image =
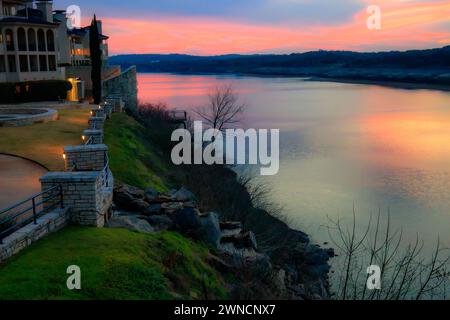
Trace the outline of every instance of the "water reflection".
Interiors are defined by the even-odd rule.
[[[434,242],[439,234],[446,245],[450,245],[450,93],[436,91],[392,89],[378,86],[305,81],[293,78],[270,78],[219,76],[194,76],[159,74],[140,74],[139,79],[139,92],[141,101],[166,101],[171,107],[189,109],[206,103],[206,95],[215,87],[222,84],[232,84],[248,107],[245,126],[259,128],[281,128],[281,162],[280,173],[273,177],[266,177],[273,187],[273,196],[286,207],[290,223],[299,226],[316,235],[318,241],[327,240],[327,235],[321,226],[327,222],[327,217],[350,217],[354,205],[360,220],[367,221],[371,212],[391,210],[394,227],[404,226],[406,239],[413,239],[417,232],[428,242]]]

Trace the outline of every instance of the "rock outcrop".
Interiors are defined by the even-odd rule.
[[[195,196],[185,188],[173,190],[166,194],[160,193],[152,189],[141,190],[127,185],[119,185],[114,190],[114,200],[116,210],[107,227],[121,227],[137,232],[149,233],[164,231],[177,231],[197,241],[201,241],[210,246],[211,250],[210,264],[223,273],[233,273],[239,281],[230,285],[232,297],[239,299],[249,299],[245,294],[251,293],[251,299],[329,299],[328,276],[330,268],[329,261],[334,255],[334,251],[330,249],[325,250],[316,245],[311,244],[308,236],[300,231],[290,230],[289,238],[293,241],[290,248],[277,254],[277,261],[272,261],[269,254],[258,249],[258,244],[255,234],[250,230],[244,230],[241,222],[231,221],[220,221],[220,215],[214,212],[202,213],[196,203]]]

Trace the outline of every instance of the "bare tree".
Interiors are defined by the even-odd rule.
[[[237,95],[229,84],[228,86],[218,87],[209,95],[209,105],[196,109],[196,114],[206,121],[210,127],[221,131],[227,129],[227,127],[234,125],[242,120],[240,118],[245,110],[245,105],[240,103]]]
[[[448,290],[449,274],[447,270],[450,257],[448,250],[443,248],[438,239],[436,247],[427,260],[424,245],[418,235],[413,243],[404,245],[403,240],[403,233],[402,229],[392,231],[389,212],[384,229],[381,222],[381,214],[380,212],[374,225],[371,218],[366,229],[359,235],[356,226],[356,215],[354,211],[352,225],[349,227],[340,220],[334,221],[328,227],[330,237],[339,253],[338,257],[334,262],[337,271],[333,278],[333,289],[336,299],[343,300],[400,300],[447,299]],[[382,287],[380,290],[367,290],[367,282],[369,276],[366,272],[366,268],[372,265],[380,266]]]

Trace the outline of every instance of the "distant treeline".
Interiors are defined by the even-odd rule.
[[[390,81],[421,82],[450,85],[450,46],[438,49],[382,52],[370,53],[362,53],[347,51],[318,51],[303,53],[296,53],[285,55],[248,55],[196,56],[174,54],[166,55],[149,54],[135,55],[120,55],[109,58],[112,64],[119,64],[125,67],[136,65],[139,72],[207,73],[240,73],[268,75],[302,76]]]

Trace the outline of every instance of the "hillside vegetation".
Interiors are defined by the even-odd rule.
[[[226,298],[221,276],[205,262],[209,254],[207,248],[191,241],[176,233],[169,232],[152,234],[133,233],[124,229],[101,229],[85,227],[69,227],[59,232],[49,236],[30,247],[0,266],[0,300],[59,299],[130,299],[134,300],[183,298],[188,299],[202,299],[206,293],[209,297]],[[71,264],[81,267],[81,282],[82,290],[69,291],[65,283],[69,276],[66,271]]]
[[[105,123],[105,142],[109,148],[109,156],[111,169],[117,182],[125,183],[142,188],[151,187],[160,191],[168,191],[167,178],[164,178],[168,172],[167,166],[159,149],[153,141],[154,138],[151,131],[131,117],[123,113],[121,114],[113,114],[112,118]]]

